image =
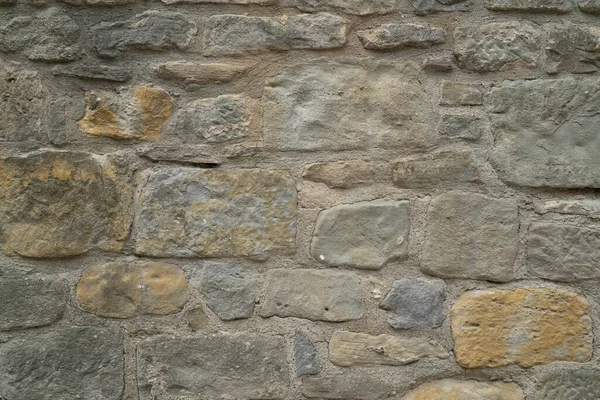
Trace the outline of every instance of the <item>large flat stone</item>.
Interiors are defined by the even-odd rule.
[[[375,200],[375,201],[339,205],[323,211],[319,215],[317,219],[310,248],[311,256],[322,263],[332,266],[343,266],[364,269],[382,269],[388,262],[407,257],[408,253],[408,239],[410,227],[410,206],[408,201]],[[362,229],[355,229],[358,225]]]
[[[537,389],[536,400],[596,400],[600,398],[600,369],[571,369],[559,371],[549,372],[542,375],[538,381]]]
[[[39,258],[52,257],[64,257],[83,254],[92,249],[119,251],[127,235],[129,223],[127,213],[132,194],[128,181],[127,161],[115,155],[102,156],[78,152],[62,152],[48,151],[25,156],[0,158],[0,223],[2,227],[0,234],[0,248],[8,255],[18,254],[22,256]]]
[[[498,382],[494,381],[490,382],[482,382],[471,380],[442,379],[437,381],[429,382],[423,384],[405,394],[400,400],[524,400],[525,398],[523,391],[517,384],[513,383]]]
[[[600,139],[596,133],[600,118],[596,111],[600,104],[600,79],[560,79],[554,80],[514,81],[504,83],[502,87],[492,89],[487,99],[492,131],[495,137],[494,148],[490,156],[490,162],[502,180],[511,184],[534,187],[579,188],[600,188]]]
[[[336,375],[309,377],[302,378],[302,393],[306,398],[313,399],[325,399],[338,400],[342,399],[363,400],[374,400],[389,399],[395,393],[393,384],[384,379],[371,376],[362,372],[343,375]]]
[[[397,0],[281,0],[282,6],[292,6],[306,12],[329,11],[343,12],[344,13],[363,16],[377,14],[387,14],[399,10],[401,3]]]
[[[119,329],[109,328],[84,328],[78,327],[59,330],[23,339],[15,339],[0,345],[0,396],[9,399],[55,400],[62,399],[121,400],[124,388],[124,359],[123,336]]]
[[[600,70],[600,28],[583,24],[578,24],[564,21],[566,22],[545,25],[545,29],[547,33],[547,40],[546,51],[547,63],[546,68],[548,72],[553,74],[561,72],[582,73],[592,73]]]
[[[265,297],[258,315],[265,317],[277,316],[282,317],[293,317],[334,322],[340,322],[358,319],[362,317],[364,308],[359,278],[350,272],[301,269],[290,270],[284,269],[276,269],[267,271],[265,287]]]
[[[287,172],[278,170],[242,169],[221,170],[186,168],[146,170],[134,222],[135,252],[141,255],[164,257],[222,257],[245,256],[262,259],[272,254],[289,254],[295,250],[296,196],[295,183]]]
[[[515,262],[518,250],[519,237],[518,232],[519,223],[517,202],[513,199],[499,199],[475,193],[452,191],[434,197],[428,209],[424,247],[421,262],[421,270],[428,274],[445,278],[479,279],[503,282],[513,279]]]
[[[348,63],[315,61],[311,63],[296,65],[270,81],[265,89],[263,101],[265,146],[272,149],[283,150],[325,151],[332,150],[355,150],[379,147],[386,148],[425,148],[435,145],[435,136],[429,129],[427,115],[428,95],[423,91],[417,77],[417,66],[413,63],[397,65],[376,64],[366,67]]]
[[[522,288],[514,290],[491,290],[467,292],[455,303],[451,310],[451,321],[452,333],[455,345],[454,350],[458,364],[466,368],[487,368],[504,366],[514,364],[524,367],[528,367],[560,361],[585,362],[591,359],[593,347],[592,323],[590,313],[590,303],[582,295],[552,288]]]
[[[138,366],[138,384],[140,400],[150,400],[156,398],[184,398],[188,400],[223,399],[286,399],[288,379],[287,353],[282,336],[274,336],[257,333],[242,332],[234,333],[218,332],[211,334],[200,334],[180,337],[166,336],[156,336],[143,341],[137,348]]]

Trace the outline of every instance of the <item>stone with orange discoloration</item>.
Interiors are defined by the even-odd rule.
[[[129,139],[154,140],[159,137],[164,126],[170,118],[174,102],[173,98],[164,90],[148,87],[136,87],[117,94],[105,91],[91,91],[87,93],[86,98],[87,107],[85,116],[79,122],[79,127],[89,135],[109,137],[115,139]]]
[[[444,379],[442,380],[425,383],[410,391],[401,400],[524,400],[525,398],[522,390],[516,383],[492,382],[465,381],[450,379]]]
[[[514,290],[496,290],[474,291],[463,295],[451,309],[451,322],[456,358],[459,364],[466,368],[498,367],[514,364],[526,367],[558,361],[587,362],[591,359],[593,338],[590,311],[590,305],[586,298],[578,294],[552,288],[523,288]]]
[[[174,265],[158,262],[138,262],[134,263],[114,263],[91,267],[84,272],[77,286],[77,292],[76,296],[82,308],[99,316],[117,318],[130,318],[141,314],[164,315],[180,312],[187,300],[187,291],[188,285],[182,270]]]

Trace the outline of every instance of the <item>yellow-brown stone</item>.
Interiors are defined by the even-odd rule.
[[[474,291],[464,294],[451,309],[451,322],[453,338],[455,343],[455,356],[460,365],[466,368],[498,367],[514,364],[526,367],[558,361],[586,362],[591,359],[593,338],[589,302],[582,295],[552,288],[531,288],[527,289]]]
[[[187,291],[188,285],[182,270],[174,265],[158,262],[137,262],[133,263],[113,263],[91,267],[84,272],[77,286],[76,296],[79,303],[84,310],[104,317],[121,318],[129,318],[143,314],[164,315],[179,312],[187,302]]]
[[[514,383],[492,382],[465,381],[450,379],[444,379],[439,381],[429,382],[421,385],[407,393],[401,400],[524,400],[525,398],[522,389]]]
[[[79,122],[80,128],[88,134],[96,136],[106,136],[115,139],[129,139],[154,140],[159,137],[164,126],[170,118],[174,102],[173,98],[164,90],[148,87],[136,87],[118,94],[105,91],[92,91],[86,94],[87,107],[85,116]]]

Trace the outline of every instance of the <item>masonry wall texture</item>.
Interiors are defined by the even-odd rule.
[[[600,0],[0,0],[0,400],[382,400],[600,400]]]

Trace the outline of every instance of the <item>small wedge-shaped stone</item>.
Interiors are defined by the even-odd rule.
[[[499,11],[521,11],[538,12],[561,13],[567,13],[573,8],[571,0],[486,0],[485,7],[490,10]]]
[[[105,136],[115,139],[127,139],[156,140],[160,135],[163,127],[170,118],[174,102],[173,98],[164,90],[148,87],[138,87],[124,90],[118,93],[103,91],[91,91],[86,94],[87,107],[85,116],[78,123],[80,128],[89,135],[100,136]]]
[[[524,394],[521,388],[515,383],[496,382],[480,382],[472,380],[467,380],[444,379],[425,383],[410,391],[403,396],[400,400],[525,400]]]
[[[100,316],[114,318],[129,318],[144,314],[157,315],[165,315],[180,312],[187,300],[187,284],[183,271],[174,265],[156,262],[135,262],[133,263],[113,263],[91,267],[84,272],[77,286],[76,298],[83,309]]]
[[[448,352],[438,344],[433,344],[425,338],[405,338],[384,334],[376,336],[367,334],[342,331],[336,331],[331,338],[329,345],[329,354],[330,360],[333,364],[344,367],[361,366],[365,367],[383,365],[405,365],[427,357],[448,358]]]
[[[319,362],[316,348],[308,336],[300,330],[297,330],[295,334],[294,347],[294,351],[293,355],[296,373],[297,376],[313,375],[317,374],[322,370]]]
[[[295,49],[328,49],[342,47],[346,42],[346,36],[351,22],[341,17],[326,13],[306,14],[278,17],[260,17],[237,15],[218,15],[210,17],[207,21],[204,33],[204,42],[205,56],[239,55],[246,53],[257,53],[271,50],[284,51]]]
[[[445,42],[445,31],[437,28],[431,28],[425,25],[413,24],[386,24],[377,27],[362,31],[358,31],[357,34],[361,43],[365,49],[374,50],[388,50],[405,47],[426,48],[433,46],[435,44],[441,44]]]
[[[219,63],[202,63],[192,62],[176,61],[166,63],[159,66],[156,71],[158,76],[165,79],[182,80],[186,83],[195,83],[199,84],[212,83],[222,83],[231,81],[240,76],[250,69],[251,65],[245,64]]]

